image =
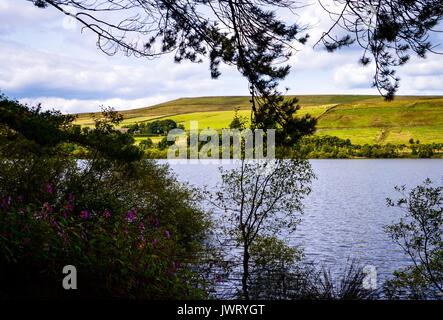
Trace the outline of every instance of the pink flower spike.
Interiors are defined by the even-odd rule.
[[[132,209],[128,211],[126,217],[127,221],[131,223],[135,221],[136,217],[136,210],[134,209]]]
[[[89,211],[87,210],[83,210],[80,212],[80,216],[81,218],[87,220],[85,219],[89,219],[90,215]]]
[[[50,194],[54,193],[54,185],[51,183],[47,183],[46,186],[46,192]]]
[[[43,205],[43,208],[46,212],[51,213],[53,212],[53,209],[51,205],[47,202],[46,201]]]

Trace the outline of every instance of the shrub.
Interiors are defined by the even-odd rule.
[[[198,206],[196,191],[179,184],[166,167],[147,160],[140,160],[141,152],[133,143],[132,138],[113,129],[123,118],[111,109],[105,109],[102,118],[95,118],[95,128],[82,130],[71,124],[73,117],[53,112],[43,112],[38,108],[29,108],[0,95],[0,193],[0,298],[39,298],[70,297],[167,299],[172,298],[196,298],[204,296],[203,284],[195,280],[196,274],[192,271],[209,227],[208,220]],[[78,271],[79,290],[64,291],[62,287],[62,268],[67,265],[74,265]],[[88,156],[84,161],[71,157],[74,150]]]
[[[142,140],[139,144],[139,147],[143,150],[147,149],[148,148],[152,148],[154,144],[153,143],[152,139],[148,138],[144,139],[146,140]]]
[[[403,195],[396,201],[387,198],[388,205],[400,208],[405,213],[398,223],[388,226],[385,229],[394,242],[398,244],[410,258],[412,265],[395,272],[394,278],[388,281],[385,286],[387,297],[392,298],[402,298],[425,299],[432,298],[441,299],[443,294],[443,192],[443,186],[434,186],[428,178],[423,184],[416,187],[407,194],[405,186],[395,188]]]
[[[80,169],[77,163],[48,159],[2,162],[0,169],[2,181],[0,219],[0,244],[3,254],[0,260],[2,272],[7,278],[1,280],[0,290],[7,297],[20,296],[35,284],[35,279],[43,278],[46,283],[44,292],[31,290],[30,296],[53,297],[55,293],[61,294],[61,271],[64,265],[74,265],[78,268],[80,287],[79,294],[83,297],[186,298],[201,297],[202,293],[190,283],[193,277],[189,267],[196,262],[195,253],[200,250],[208,224],[192,198],[193,193],[180,185],[171,177],[166,168],[147,161],[129,165],[118,165],[108,162],[93,163],[89,161],[82,162]],[[25,284],[21,279],[26,275],[29,281]],[[23,180],[29,178],[29,184]]]

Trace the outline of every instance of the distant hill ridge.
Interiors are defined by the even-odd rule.
[[[348,138],[355,143],[406,143],[411,138],[418,139],[424,142],[434,142],[443,143],[443,96],[397,96],[393,102],[385,102],[382,97],[374,95],[297,95],[301,109],[297,114],[302,115],[308,113],[318,118],[317,134],[335,135],[341,138]],[[234,108],[239,108],[242,115],[250,119],[250,96],[216,96],[208,97],[182,98],[147,107],[121,111],[125,119],[122,125],[128,125],[132,123],[150,121],[157,119],[170,118],[177,122],[187,126],[191,120],[199,121],[200,128],[210,127],[216,129],[226,128],[232,119],[234,112]],[[87,126],[93,124],[90,113],[78,114],[77,124]]]
[[[197,112],[201,110],[190,110],[190,107],[194,107],[198,106],[204,108],[221,108],[226,109],[238,106],[242,109],[250,109],[250,96],[203,96],[201,97],[189,97],[179,98],[150,106],[118,111],[127,116],[138,115],[141,113],[150,113],[159,108],[166,109],[172,107],[180,109],[187,106],[186,111]],[[292,95],[286,97],[290,98],[294,97],[298,98],[300,105],[337,104],[341,104],[367,100],[383,101],[383,98],[377,95]],[[397,96],[396,100],[412,99],[416,100],[429,99],[443,99],[443,96]],[[85,116],[89,117],[91,113],[80,113],[77,115],[81,117]],[[218,110],[210,110],[214,112]]]

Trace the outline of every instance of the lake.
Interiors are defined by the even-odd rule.
[[[408,264],[409,260],[384,232],[383,227],[397,221],[401,215],[401,210],[394,208],[387,208],[386,197],[398,198],[399,194],[393,189],[397,185],[406,185],[409,190],[428,178],[441,185],[443,177],[443,159],[392,159],[358,160],[310,160],[317,178],[313,183],[313,191],[305,201],[305,211],[300,225],[289,241],[291,245],[303,247],[307,260],[324,265],[336,271],[343,267],[349,259],[357,259],[361,265],[371,265],[376,267],[380,284],[397,269]],[[177,174],[179,180],[197,186],[213,187],[220,181],[219,164],[208,161],[197,164],[170,162],[171,169]],[[227,164],[228,167],[235,167],[231,164]]]

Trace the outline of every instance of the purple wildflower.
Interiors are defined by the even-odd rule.
[[[80,212],[80,216],[81,218],[87,220],[85,219],[89,219],[90,215],[89,211],[87,210],[83,210]]]
[[[171,234],[169,230],[165,230],[164,234],[165,238],[170,239],[171,238]]]
[[[132,209],[128,211],[126,217],[127,221],[131,223],[135,221],[136,217],[136,213],[137,213],[135,209]]]
[[[45,211],[49,213],[52,213],[53,211],[53,207],[47,202],[46,201],[43,205],[44,212]]]
[[[140,236],[139,237],[142,242],[145,242],[145,238],[144,234],[145,232],[145,227],[144,222],[140,222],[138,227],[139,227]]]
[[[53,228],[57,229],[59,226],[58,222],[54,219],[50,219],[50,223]]]
[[[45,187],[47,193],[51,194],[54,193],[54,185],[51,183],[47,183]]]
[[[158,241],[155,237],[152,241],[152,245],[155,247],[158,243]]]

